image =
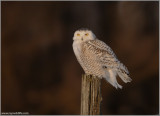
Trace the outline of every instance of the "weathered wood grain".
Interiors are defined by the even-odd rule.
[[[102,99],[101,90],[101,79],[98,78],[94,76],[90,75],[88,75],[84,74],[83,76],[82,74],[82,80],[81,95],[81,115],[100,115],[101,113],[101,103]]]

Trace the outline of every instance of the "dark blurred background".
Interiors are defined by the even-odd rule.
[[[130,76],[134,80],[130,83],[125,84],[118,78],[119,83],[123,86],[122,90],[117,90],[114,88],[103,79],[102,82],[102,94],[103,98],[102,109],[102,113],[110,115],[113,114],[130,114],[134,115],[139,114],[159,114],[159,2],[154,1],[136,2],[83,2],[57,2],[53,1],[43,2],[31,2],[27,1],[19,2],[9,2],[1,1],[2,38],[1,36],[2,62],[2,112],[28,112],[31,114],[56,115],[61,114],[76,115],[80,114],[81,82],[81,75],[84,73],[81,67],[78,63],[72,49],[72,38],[75,31],[80,28],[87,28],[92,30],[100,40],[102,40],[112,48],[119,60],[127,66],[130,72]]]

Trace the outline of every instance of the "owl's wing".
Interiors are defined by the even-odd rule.
[[[101,57],[102,57],[104,58],[100,60],[105,60],[118,61],[118,60],[116,56],[110,47],[102,41],[101,41],[97,39],[94,40],[92,40],[88,41],[89,44],[93,46],[93,48],[95,48],[100,50],[102,54],[101,53]]]
[[[108,52],[108,54],[113,55],[115,55],[110,47],[102,41],[98,39],[96,39],[88,41],[88,43],[94,46],[99,48],[100,49],[109,51]]]
[[[129,73],[127,68],[121,63],[120,62],[117,58],[116,56],[110,47],[102,41],[101,41],[97,39],[93,40],[91,40],[86,42],[87,46],[89,46],[88,52],[94,52],[92,53],[96,54],[97,58],[97,61],[102,62],[100,63],[104,64],[104,66],[111,68],[118,68],[122,69],[127,73]]]

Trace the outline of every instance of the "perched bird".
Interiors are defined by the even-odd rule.
[[[73,49],[76,57],[78,61],[82,67],[86,74],[96,76],[101,79],[104,78],[113,86],[117,89],[117,88],[121,88],[122,90],[122,86],[118,84],[116,77],[117,75],[126,83],[131,81],[132,80],[129,76],[129,72],[127,68],[119,61],[114,53],[110,47],[103,42],[96,38],[96,37],[92,31],[87,29],[79,29],[81,30],[77,30],[74,34],[73,41],[74,39],[73,45]]]

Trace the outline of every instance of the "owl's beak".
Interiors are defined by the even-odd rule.
[[[83,37],[81,39],[83,42]]]

